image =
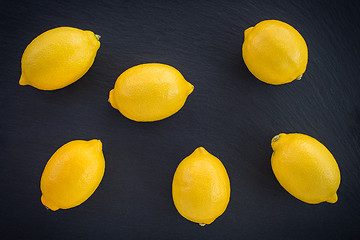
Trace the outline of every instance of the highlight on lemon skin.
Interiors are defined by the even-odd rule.
[[[173,202],[178,212],[185,218],[202,226],[210,224],[221,215],[223,214],[226,209],[230,199],[230,183],[228,175],[224,166],[221,161],[202,147],[199,147],[189,156],[182,161],[178,166],[173,177],[172,190]]]
[[[283,188],[296,198],[304,202],[311,204],[317,204],[322,202],[335,203],[338,199],[337,193],[340,183],[340,171],[337,163],[335,159],[328,149],[321,143],[314,138],[303,134],[298,133],[286,134],[282,133],[273,137],[271,141],[271,145],[273,149],[273,153],[271,159],[271,164],[275,177]]]
[[[116,81],[114,88],[109,92],[109,101],[112,107],[116,109],[126,117],[132,120],[140,122],[150,122],[164,119],[178,112],[184,105],[188,96],[194,91],[194,86],[185,80],[182,74],[175,68],[165,64],[155,63],[147,63],[138,65],[128,69],[120,75]]]
[[[21,63],[21,67],[22,71],[19,83],[21,85],[29,85],[41,90],[54,90],[63,88],[73,83],[82,77],[89,69],[92,65],[100,45],[100,36],[90,31],[86,31],[70,27],[60,27],[46,31],[34,39],[26,48],[22,56]]]
[[[54,153],[45,166],[41,179],[40,186],[42,194],[41,201],[45,207],[54,211],[61,209],[67,209],[72,208],[81,204],[87,200],[92,195],[99,185],[104,174],[105,168],[105,162],[102,150],[102,144],[100,140],[93,139],[89,141],[79,140],[75,140],[67,143],[61,147]]]
[[[308,60],[308,50],[305,40],[297,30],[288,24],[277,20],[265,20],[245,30],[244,35],[244,41],[242,49],[243,57],[245,63],[250,72],[258,79],[266,83],[276,85],[288,83],[296,80],[300,80],[305,72]]]

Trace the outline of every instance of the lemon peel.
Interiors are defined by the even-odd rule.
[[[250,27],[244,31],[244,40],[242,48],[243,58],[246,65],[250,72],[258,79],[266,83],[276,85],[288,83],[296,80],[300,80],[305,72],[308,60],[308,50],[305,40],[297,30],[288,24],[277,20],[266,20],[261,22],[260,22],[253,27]]]
[[[273,153],[271,157],[271,165],[275,176],[283,188],[296,198],[304,202],[311,204],[315,204],[323,202],[335,203],[338,199],[337,193],[340,183],[340,171],[336,161],[328,149],[316,139],[304,134],[297,133],[287,134],[282,133],[273,137],[271,141],[271,145],[273,149]]]
[[[82,77],[89,69],[93,64],[97,51],[100,46],[100,36],[90,31],[86,31],[70,27],[60,27],[46,31],[34,39],[26,48],[22,56],[21,63],[22,72],[19,82],[20,85],[30,85],[41,90],[54,90],[63,88],[73,83]]]
[[[79,205],[85,201],[94,193],[101,181],[105,170],[105,162],[102,150],[102,144],[100,140],[93,139],[89,141],[79,140],[75,140],[67,143],[61,147],[54,153],[45,166],[41,179],[40,186],[42,194],[41,201],[45,207],[53,211],[60,209],[68,209]]]
[[[165,64],[155,63],[144,64],[138,65],[128,69],[119,76],[115,84],[114,88],[110,91],[108,100],[112,107],[116,109],[126,117],[132,120],[140,122],[150,122],[164,119],[178,112],[184,105],[188,96],[193,92],[194,86],[185,80],[181,73],[175,68]]]
[[[172,193],[174,204],[179,213],[185,218],[199,224],[201,227],[211,223],[218,217],[223,214],[227,207],[230,197],[230,182],[226,170],[221,161],[202,147],[198,147],[191,155],[187,157],[178,165],[173,178]]]

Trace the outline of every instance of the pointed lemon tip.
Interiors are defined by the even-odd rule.
[[[203,147],[198,147],[194,152],[199,154],[203,154],[208,153],[206,149]]]
[[[23,73],[20,78],[19,83],[21,85],[28,85],[27,81],[26,83],[24,76],[23,75]]]
[[[194,86],[190,83],[188,81],[188,92],[187,90],[189,96],[193,91],[194,89]]]
[[[54,211],[58,210],[59,208],[54,205],[46,199],[45,199],[43,195],[41,197],[41,201],[42,203],[46,208],[51,210]]]
[[[203,227],[207,224],[202,223],[200,223],[198,224]]]
[[[115,107],[114,98],[114,89],[113,89],[109,92],[109,96],[108,101],[111,105],[113,108],[117,108]]]
[[[244,37],[247,38],[247,37],[253,28],[254,27],[251,27],[247,28],[244,32]]]
[[[338,199],[338,197],[336,193],[334,195],[329,198],[326,202],[332,203],[336,203]]]
[[[94,140],[90,140],[88,143],[97,148],[97,149],[101,151],[102,149],[102,143],[101,141],[97,139],[92,139]]]

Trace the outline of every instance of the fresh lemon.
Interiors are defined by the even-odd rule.
[[[180,214],[185,218],[191,221],[198,223],[202,226],[206,224],[210,224],[226,210],[230,197],[230,182],[225,168],[219,159],[207,152],[203,147],[199,147],[189,156],[180,163],[175,172],[172,185],[172,195],[175,206]]]
[[[274,151],[271,158],[271,163],[274,174],[281,185],[292,195],[300,200],[311,204],[315,204],[323,202],[335,203],[338,198],[336,193],[340,183],[340,172],[336,161],[331,153],[325,146],[315,139],[306,135],[297,133],[291,134],[286,134],[282,133],[272,138],[271,145]]]
[[[97,51],[100,47],[99,36],[90,31],[84,31],[79,29],[68,27],[61,27],[49,30],[37,37],[28,45],[23,54],[21,61],[22,74],[19,83],[21,85],[29,85],[42,90],[53,90],[62,88],[69,85],[82,77],[89,69],[93,64]]]
[[[300,80],[306,69],[308,58],[308,53],[307,46],[305,41],[298,31],[286,23],[276,20],[267,20],[259,23],[245,30],[243,47],[242,49],[244,62],[252,74],[261,81],[271,84],[277,85],[287,83],[295,80]]]
[[[168,117],[174,114],[182,108],[188,96],[194,89],[193,85],[186,81],[180,72],[174,68],[168,65],[156,63],[148,63],[135,66],[122,73],[116,81],[114,89],[110,91],[109,97],[109,101],[113,107],[117,109],[126,117],[132,120],[140,122],[148,122],[160,120]]]
[[[41,185],[40,183],[42,194],[41,201],[46,207],[54,211],[60,209],[68,209],[79,205],[88,199],[96,189],[100,183],[104,174],[105,166],[105,162],[102,150],[102,144],[100,140],[82,141],[84,140],[75,140],[64,145],[55,152],[46,165],[41,178]]]

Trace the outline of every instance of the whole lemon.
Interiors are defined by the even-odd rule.
[[[194,86],[185,80],[181,73],[176,69],[168,65],[157,63],[149,63],[135,66],[127,70],[120,75],[116,81],[114,89],[110,91],[109,97],[109,101],[112,106],[117,109],[126,117],[132,120],[140,122],[148,122],[160,120],[168,117],[174,114],[182,108],[188,96],[193,91]]]
[[[71,84],[81,78],[89,69],[93,64],[97,51],[100,47],[99,36],[90,31],[85,31],[70,27],[59,27],[47,31],[38,36],[28,45],[23,54],[21,61],[22,74],[19,83],[21,85],[30,85],[41,90],[54,90],[62,88]]]
[[[225,211],[229,202],[230,196],[230,183],[228,175],[225,168],[219,159],[207,152],[203,147],[199,147],[189,156],[182,161],[178,166],[174,175],[172,186],[172,195],[175,206],[179,213],[185,218],[191,221],[198,223],[202,226],[211,223]]]
[[[300,200],[311,204],[315,204],[323,202],[335,203],[338,198],[336,193],[340,183],[340,172],[336,161],[331,153],[325,146],[315,139],[306,135],[297,133],[289,134],[282,133],[272,138],[271,145],[274,151],[271,158],[271,163],[274,174],[281,185],[292,195]]]
[[[308,53],[307,46],[305,41],[298,31],[286,23],[276,20],[265,20],[245,30],[244,37],[244,41],[242,49],[244,62],[252,74],[261,81],[271,84],[277,85],[287,83],[295,80],[300,80],[306,69],[308,58]]]
[[[96,189],[100,183],[104,174],[105,166],[105,162],[102,150],[102,144],[100,140],[94,140],[89,141],[77,140],[67,143],[57,150],[48,161],[43,172],[40,185],[42,194],[41,199],[42,203],[48,208],[54,211],[60,209],[68,209],[79,205],[88,199]]]

